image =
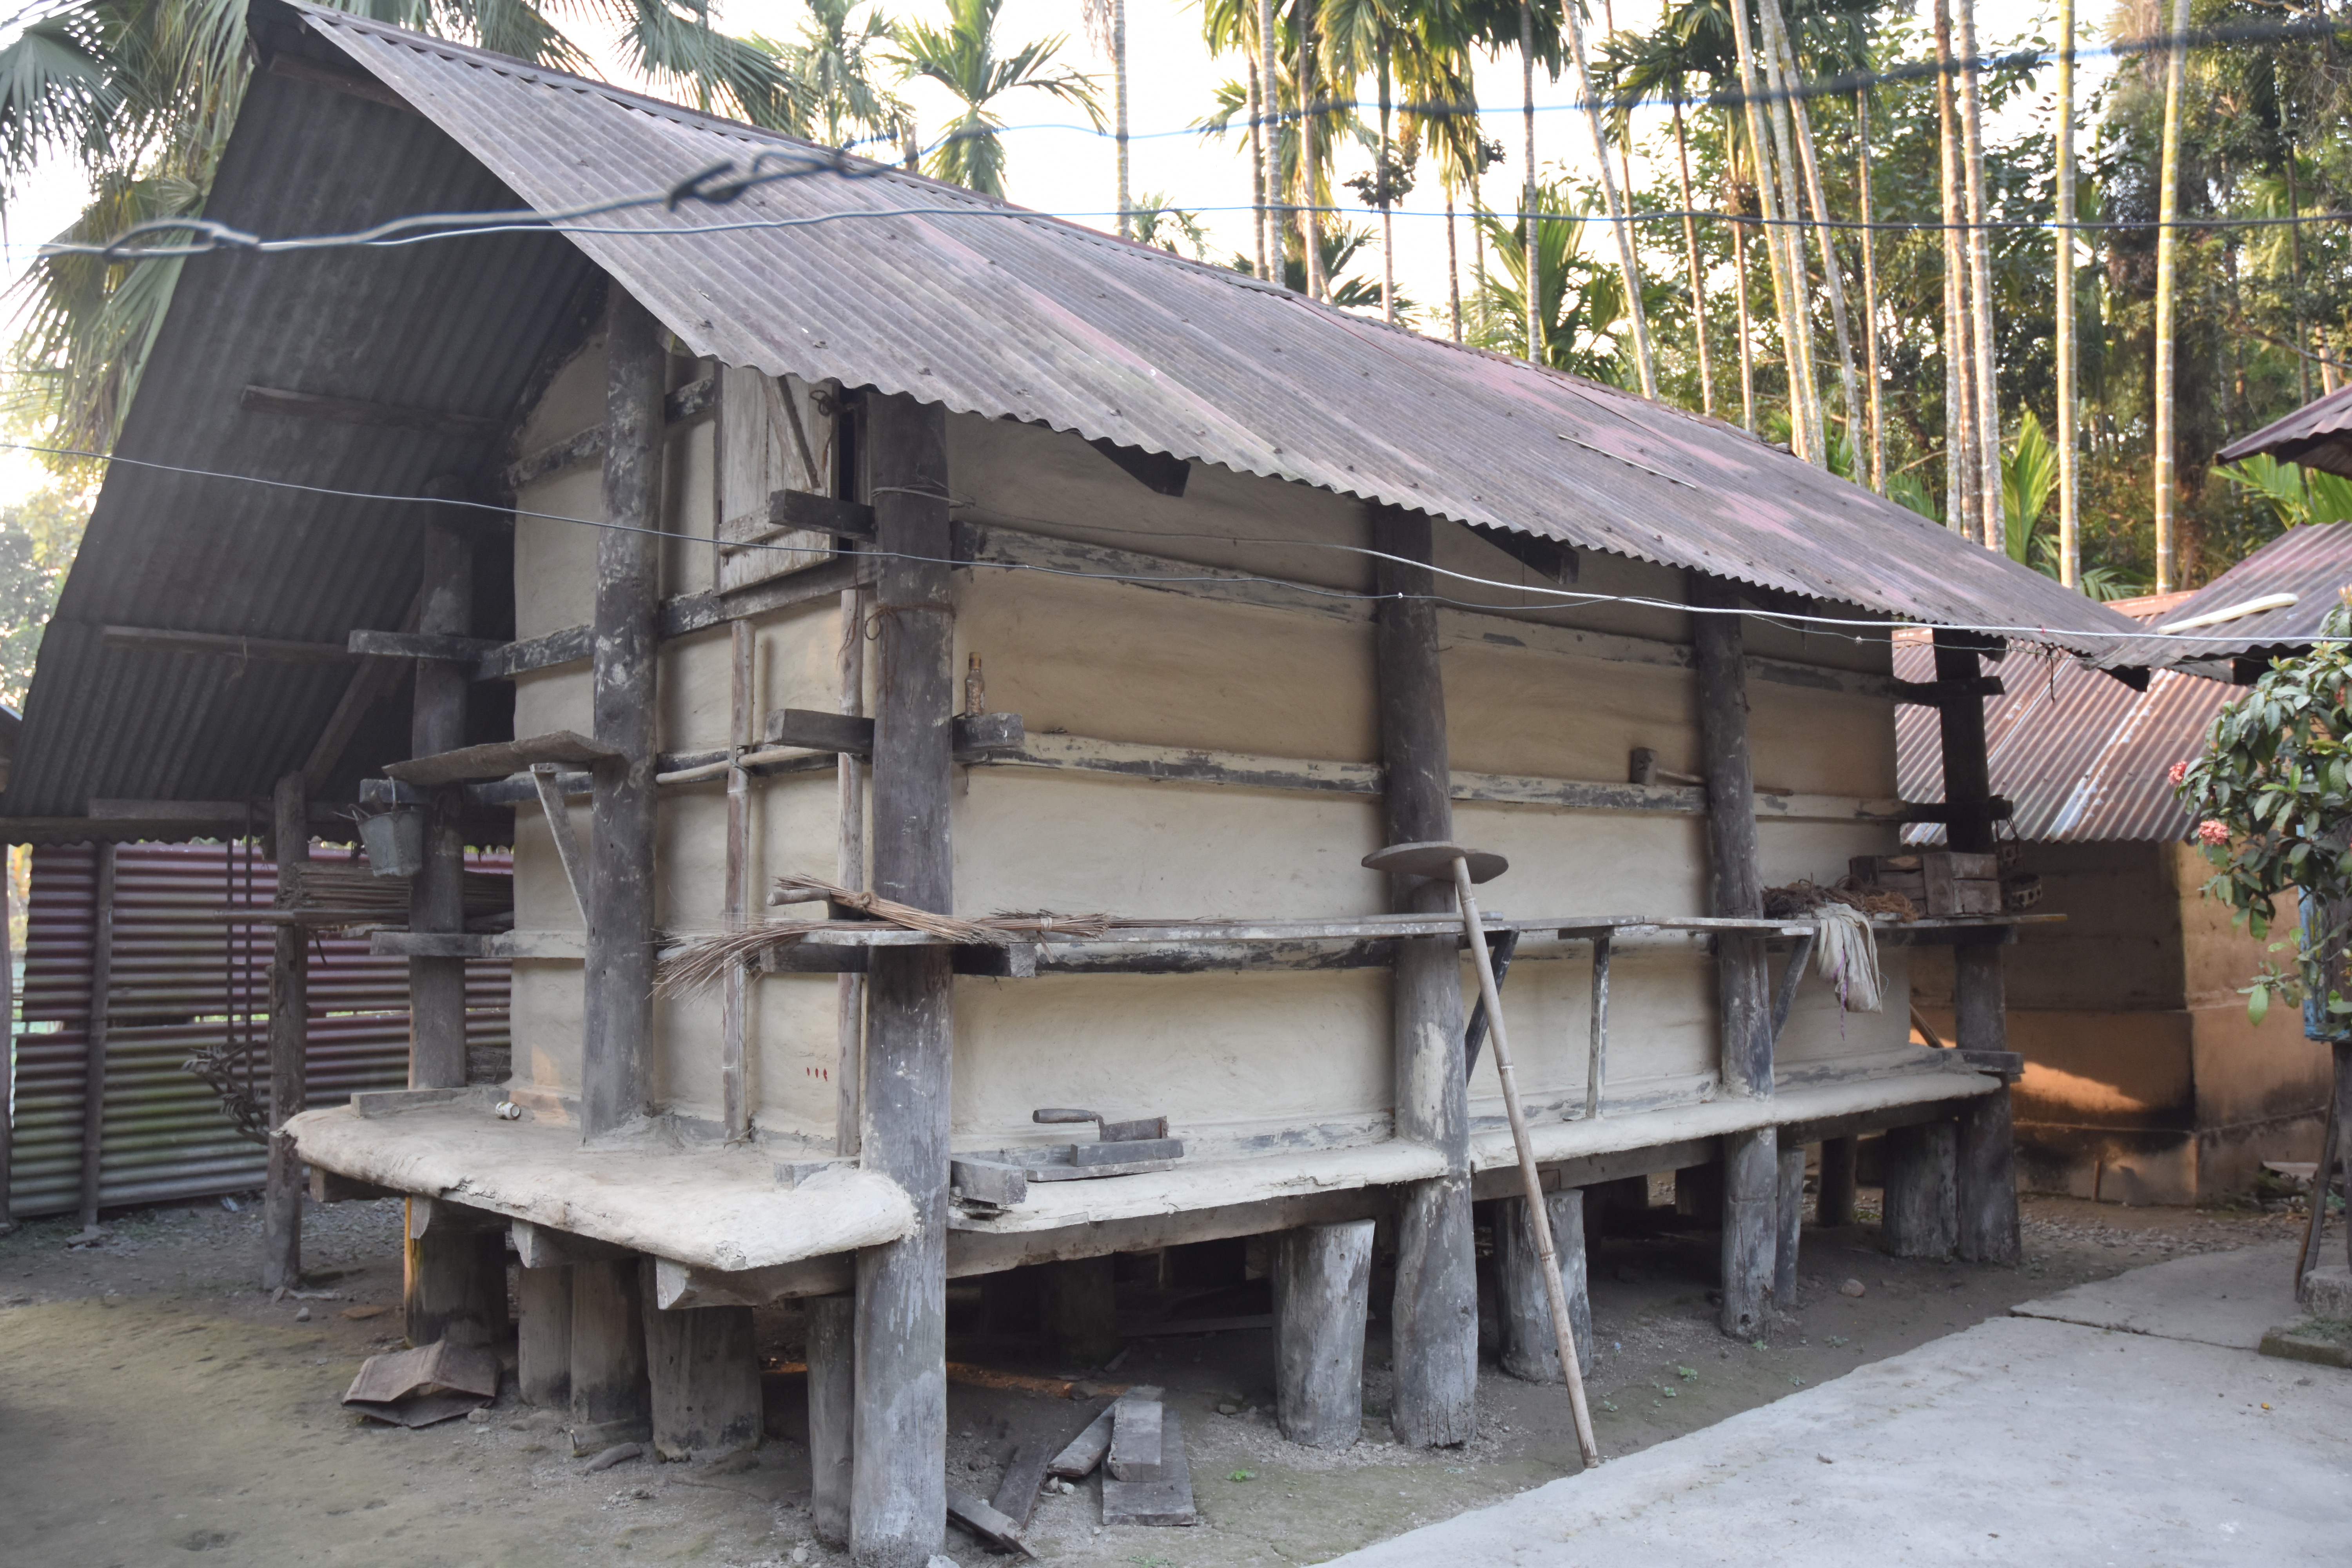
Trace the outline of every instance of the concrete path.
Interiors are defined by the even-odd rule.
[[[1459,1563],[1537,1568],[1731,1564],[2007,1563],[2124,1568],[2352,1563],[2352,1373],[2261,1358],[2252,1349],[2265,1328],[2298,1318],[2285,1284],[2293,1249],[2282,1246],[2180,1259],[2074,1289],[1691,1435],[1338,1560],[1352,1568]]]

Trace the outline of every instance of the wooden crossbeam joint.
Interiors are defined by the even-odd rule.
[[[1915,803],[1907,805],[1903,815],[1906,821],[1944,824],[2005,821],[2013,816],[2014,805],[2008,797],[1993,796],[1985,801],[1970,803]]]
[[[876,525],[874,510],[870,504],[789,489],[771,493],[768,515],[772,525],[782,531],[826,533],[869,542],[874,539]]]
[[[1925,706],[1935,706],[2005,695],[2005,685],[1999,676],[1979,676],[1971,679],[1956,679],[1924,681],[1895,680],[1893,684],[1895,700],[1899,703]]]

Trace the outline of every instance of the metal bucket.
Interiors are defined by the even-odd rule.
[[[360,818],[358,825],[362,847],[373,873],[378,876],[415,877],[422,870],[425,855],[425,826],[423,811],[414,808],[398,808]]]

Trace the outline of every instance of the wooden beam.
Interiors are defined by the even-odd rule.
[[[871,542],[876,534],[873,507],[863,503],[795,489],[774,490],[770,499],[769,521],[781,531],[811,531]]]
[[[297,1289],[301,1278],[302,1163],[292,1136],[280,1129],[307,1105],[308,932],[290,925],[275,930],[270,975],[268,1149],[264,1201],[263,1289]],[[274,794],[272,836],[279,904],[284,904],[310,853],[307,803],[302,775],[293,773],[279,779]]]
[[[1894,683],[1894,697],[1898,703],[1938,707],[1952,703],[1980,702],[1984,698],[2005,695],[2005,685],[2000,677],[1975,676],[1971,678],[1917,682],[1898,680]]]
[[[595,743],[611,758],[596,767],[592,847],[593,877],[581,1095],[583,1131],[592,1137],[630,1122],[646,1110],[646,1058],[651,1037],[654,953],[657,654],[660,500],[665,449],[661,421],[663,377],[667,368],[659,325],[643,305],[617,287],[612,292],[607,336],[607,444],[603,475],[605,518],[625,526],[600,531],[597,543],[593,692]]]
[[[305,662],[348,662],[355,656],[339,645],[139,626],[110,625],[100,627],[104,646],[150,651],[225,657],[250,660]]]
[[[1276,1238],[1271,1273],[1277,1422],[1286,1439],[1311,1447],[1342,1448],[1354,1445],[1360,1434],[1364,1405],[1363,1354],[1375,1224],[1370,1218],[1286,1230]]]
[[[315,797],[325,788],[366,714],[408,673],[407,668],[388,660],[363,660],[352,676],[303,766],[306,789]],[[414,630],[421,611],[421,599],[413,599],[402,623],[403,629]]]
[[[1752,919],[1762,915],[1762,882],[1757,832],[1743,625],[1734,587],[1695,572],[1691,577],[1702,750],[1702,773],[1708,781],[1709,913],[1721,918]],[[1720,1327],[1727,1336],[1752,1341],[1768,1331],[1778,1188],[1777,1142],[1769,1127],[1725,1137]],[[1769,974],[1761,937],[1725,931],[1715,937],[1718,995],[1720,1076],[1727,1092],[1769,1098],[1773,1079]]]
[[[496,640],[467,637],[362,629],[347,634],[348,656],[382,658],[434,659],[471,666],[505,646]]]
[[[499,480],[504,493],[512,495],[530,486],[602,458],[608,449],[610,426],[593,426],[521,458],[503,470]],[[663,395],[661,404],[664,436],[673,435],[710,416],[716,404],[716,377],[705,376]]]
[[[764,739],[768,743],[864,758],[871,755],[875,721],[869,718],[822,710],[787,709],[772,711],[766,718]],[[989,753],[1020,749],[1026,740],[1023,717],[1013,713],[956,714],[950,719],[952,752],[957,762],[974,761]]]
[[[386,776],[420,788],[433,788],[471,781],[503,779],[543,763],[580,766],[615,760],[620,755],[612,745],[565,730],[538,736],[449,749],[387,765],[383,770]],[[420,680],[430,669],[429,665],[420,671]]]
[[[940,1459],[947,1439],[944,1296],[952,1039],[950,958],[944,948],[877,950],[869,965],[861,1163],[898,1182],[913,1202],[918,1227],[910,1237],[859,1254],[855,1352],[861,1408],[890,1415],[856,1425],[851,1526],[852,1553],[863,1562],[919,1563],[940,1547],[947,1503]],[[865,406],[866,464],[883,557],[877,599],[891,612],[880,617],[878,700],[872,778],[874,889],[886,898],[945,913],[952,909],[950,716],[955,707],[950,657],[953,611],[945,409],[900,395],[867,395]]]
[[[1432,1146],[1446,1160],[1444,1175],[1408,1186],[1400,1193],[1397,1264],[1391,1313],[1395,1377],[1390,1421],[1399,1442],[1423,1447],[1459,1445],[1475,1436],[1476,1296],[1459,948],[1454,935],[1399,940],[1391,994],[1396,1136]],[[1382,507],[1371,512],[1375,589],[1383,595],[1375,622],[1374,653],[1382,766],[1385,838],[1390,843],[1447,841],[1454,837],[1445,698],[1433,602],[1433,522],[1428,514]],[[1441,917],[1453,909],[1451,889],[1433,880],[1399,876],[1391,879],[1391,906],[1399,912]]]
[[[854,1156],[860,1151],[865,1005],[864,967],[840,973],[837,977],[835,1063],[835,1148],[838,1155]],[[858,756],[842,752],[835,757],[836,884],[861,891],[866,880],[866,766]],[[839,599],[836,651],[837,701],[842,714],[854,717],[864,714],[868,593],[863,588],[844,589]],[[847,1499],[845,1490],[843,1525],[845,1541]]]
[[[456,1088],[467,1082],[465,977],[461,960],[421,956],[409,959],[411,1005],[411,1088]],[[418,627],[427,635],[464,636],[470,631],[473,607],[472,531],[459,507],[432,508],[425,529]],[[463,879],[464,843],[455,801],[442,797],[426,807],[424,866],[410,884],[409,931],[415,932],[459,932],[464,928]],[[464,745],[468,686],[462,672],[447,665],[426,662],[415,666],[410,739],[412,755],[427,763],[393,764],[414,773],[406,781],[425,787],[453,781],[435,771],[430,761]],[[428,492],[454,500],[463,494],[460,482],[440,479],[427,486]]]
[[[1964,1259],[2014,1265],[2021,1259],[2021,1229],[2017,1198],[2012,1104],[2007,1082],[1992,1094],[1970,1102],[1958,1117],[1956,1138],[1956,1247]],[[1942,707],[1939,724],[1949,822],[1947,837],[1954,850],[1985,853],[1996,848],[1986,726],[1981,700],[1959,700]],[[2003,1054],[2008,1050],[2003,952],[2000,944],[1969,943],[1953,947],[1957,1045],[1963,1049]],[[1979,681],[1979,653],[1952,635],[1938,631],[1935,653],[1938,683],[1964,686]]]
[[[748,963],[740,960],[730,963],[723,981],[720,1062],[722,1124],[730,1143],[751,1137],[751,1111],[747,1077]],[[726,785],[727,813],[722,897],[724,921],[730,931],[742,930],[751,917],[755,877],[751,847],[752,815],[749,777],[740,766],[730,769]],[[730,742],[738,758],[751,751],[755,707],[755,652],[753,629],[748,622],[737,621],[730,626]]]
[[[248,384],[238,396],[241,410],[359,426],[398,429],[468,440],[486,440],[496,437],[503,424],[496,417],[467,415]]]
[[[1798,1305],[1798,1271],[1804,1204],[1805,1145],[1782,1138],[1777,1142],[1777,1207],[1772,1291],[1776,1310],[1793,1313]]]
[[[104,1147],[104,1107],[114,941],[117,847],[110,842],[94,846],[95,884],[93,898],[92,965],[85,1022],[84,1095],[79,1195],[80,1224],[84,1233],[97,1230]]]

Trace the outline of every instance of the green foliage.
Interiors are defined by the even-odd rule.
[[[2321,642],[2306,656],[2276,660],[2246,694],[2219,713],[2207,732],[2203,752],[2182,768],[2176,787],[2179,800],[2200,822],[2199,837],[2215,871],[2202,890],[2225,903],[2261,939],[2279,921],[2278,899],[2299,893],[2305,911],[2326,910],[2317,921],[2302,920],[2294,941],[2273,945],[2294,952],[2291,968],[2267,963],[2247,991],[2250,1015],[2258,1022],[2272,1000],[2325,996],[2327,1009],[2339,1017],[2352,1016],[2352,1006],[2327,976],[2342,970],[2352,900],[2352,649],[2343,639],[2352,635],[2352,611],[2340,606],[2326,620]]]
[[[1943,521],[1943,516],[1926,483],[1915,470],[1906,469],[1888,476],[1885,489],[1887,498],[1939,524]]]
[[[20,710],[33,673],[40,642],[88,521],[88,496],[53,485],[0,510],[0,703]]]
[[[2352,521],[2352,479],[2258,455],[2217,470],[2226,480],[2269,509],[2283,528]]]
[[[1004,123],[994,106],[1008,95],[1023,91],[1042,92],[1086,111],[1098,131],[1107,123],[1090,76],[1051,63],[1067,39],[1059,34],[1001,53],[996,29],[1003,0],[948,0],[945,26],[917,22],[901,25],[897,34],[901,53],[895,58],[908,76],[925,77],[943,86],[963,105],[963,112],[931,152],[926,172],[937,178],[1002,199],[1006,154],[1002,133]]]
[[[1165,193],[1149,192],[1138,195],[1130,216],[1135,238],[1140,243],[1180,255],[1189,254],[1193,259],[1204,258],[1209,237],[1197,213],[1172,205]]]
[[[881,8],[860,0],[804,0],[807,16],[796,36],[789,41],[753,40],[774,55],[794,84],[800,119],[807,135],[826,146],[845,147],[863,142],[894,142],[913,134],[912,109],[879,84],[880,47],[894,40],[894,26]],[[885,154],[886,148],[866,148],[867,155]]]
[[[1535,292],[1542,361],[1551,366],[1603,380],[1616,379],[1622,356],[1612,331],[1623,312],[1622,281],[1614,264],[1584,255],[1582,243],[1587,221],[1581,203],[1564,179],[1538,186],[1538,210],[1568,216],[1537,219]],[[1508,221],[1483,209],[1475,216],[1489,247],[1487,281],[1471,335],[1479,345],[1507,353],[1525,354],[1527,217]]]
[[[2020,564],[2031,564],[2031,545],[2042,514],[2056,489],[2059,479],[2057,454],[2034,415],[2030,410],[2021,416],[2016,442],[2001,458],[2006,553]]]

